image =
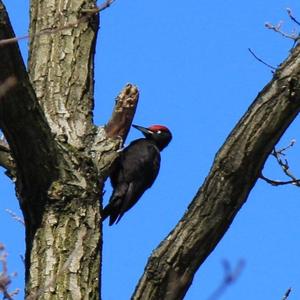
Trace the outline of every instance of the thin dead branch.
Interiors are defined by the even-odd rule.
[[[294,182],[298,181],[298,180],[292,173],[290,169],[289,164],[287,159],[281,159],[282,154],[274,149],[272,153],[272,154],[276,159],[278,163],[282,169],[286,176],[290,177]]]
[[[290,294],[292,289],[290,288],[288,288],[283,297],[282,300],[286,300],[289,296]]]
[[[16,214],[16,213],[9,209],[5,209],[6,212],[16,221],[20,223],[25,226],[25,224],[24,219]]]
[[[277,25],[274,25],[270,23],[265,23],[265,27],[276,32],[280,34],[284,37],[290,39],[291,39],[296,43],[299,39],[299,34],[295,32],[289,33],[284,32],[281,28],[283,23],[281,20]]]
[[[298,42],[300,38],[300,34],[294,30],[293,31],[292,33],[288,33],[284,32],[281,28],[283,23],[281,20],[277,25],[274,25],[270,23],[265,23],[265,27],[274,31],[280,34],[284,37],[290,39],[292,39],[294,42],[292,48],[293,49],[296,45]],[[290,19],[298,25],[300,25],[300,22],[294,17],[290,8],[287,8],[287,12]]]
[[[293,16],[292,11],[290,8],[287,8],[287,12],[289,17],[290,17],[292,21],[296,23],[296,24],[300,26],[300,22]]]
[[[261,59],[249,48],[248,47],[248,51],[254,56],[254,58],[266,66],[272,69],[272,70],[276,70],[276,67],[273,66],[267,63]]]
[[[16,272],[11,275],[8,274],[7,259],[7,252],[5,251],[5,247],[1,242],[0,244],[0,261],[2,269],[0,272],[0,293],[4,294],[3,295],[3,299],[6,299],[13,300],[13,297],[19,293],[19,289],[17,289],[11,292],[8,291],[9,285],[10,285],[12,276],[16,276]]]
[[[232,269],[230,263],[226,260],[224,260],[223,263],[224,272],[224,276],[223,280],[220,285],[212,294],[208,299],[209,300],[214,300],[218,299],[223,295],[225,291],[229,286],[230,285],[236,282],[236,281],[239,277],[245,266],[245,262],[246,261],[242,260],[239,261],[234,269]]]
[[[105,127],[106,135],[111,138],[120,137],[125,140],[129,131],[135,112],[138,103],[139,93],[137,87],[131,84],[127,84],[117,97],[116,102],[113,113],[111,118]]]
[[[282,155],[286,155],[285,154],[284,152],[288,150],[294,146],[296,142],[295,138],[294,140],[293,138],[290,143],[291,144],[289,144],[285,147],[281,149],[275,151],[278,153]]]
[[[261,179],[274,186],[278,186],[285,185],[293,184],[299,186],[300,184],[300,180],[291,180],[287,181],[273,180],[266,177],[262,174],[260,176]]]
[[[293,139],[288,146],[278,150],[274,149],[271,154],[276,160],[278,164],[281,168],[286,176],[290,178],[292,180],[284,181],[270,179],[265,176],[261,173],[260,178],[267,182],[268,183],[274,186],[286,185],[291,184],[299,187],[300,185],[300,179],[299,179],[295,176],[293,174],[291,170],[287,159],[284,159],[281,157],[286,155],[285,152],[291,148],[292,147],[293,147],[296,141]]]
[[[56,28],[46,29],[36,33],[35,34],[34,36],[36,37],[44,35],[54,34],[67,29],[73,28],[84,22],[88,22],[91,17],[95,15],[108,8],[115,0],[108,0],[101,4],[100,6],[88,9],[82,9],[82,11],[83,15],[77,20],[69,23],[64,26],[58,27]],[[31,37],[29,34],[27,35],[0,40],[0,47],[20,41],[21,40],[28,39]]]

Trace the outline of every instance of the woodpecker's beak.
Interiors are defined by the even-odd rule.
[[[150,134],[151,135],[154,133],[147,128],[141,126],[135,125],[133,123],[132,127],[133,127],[140,131],[146,136]]]

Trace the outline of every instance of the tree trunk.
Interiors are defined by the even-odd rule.
[[[11,178],[16,177],[16,185],[17,193],[24,216],[26,229],[26,257],[25,261],[26,295],[28,299],[99,299],[102,234],[100,211],[103,185],[119,149],[128,132],[135,110],[138,98],[137,88],[128,84],[120,94],[112,118],[105,129],[96,127],[93,123],[93,69],[95,44],[98,27],[98,13],[85,13],[95,6],[95,1],[85,1],[81,0],[65,1],[52,0],[48,1],[37,0],[31,2],[30,26],[29,78],[16,43],[8,43],[0,48],[1,83],[13,78],[14,87],[3,94],[0,103],[0,125],[9,145],[2,143],[0,149],[0,164],[7,168]],[[14,36],[5,8],[0,1],[0,39],[8,39]]]
[[[31,1],[30,28],[29,77],[15,40],[7,40],[14,36],[5,8],[0,0],[0,122],[0,126],[8,142],[0,141],[0,165],[7,169],[7,173],[16,183],[17,195],[24,215],[26,230],[26,294],[29,299],[100,299],[101,251],[102,238],[100,213],[103,184],[110,172],[119,149],[126,137],[135,112],[138,96],[137,88],[128,84],[119,95],[111,119],[105,127],[97,128],[93,123],[93,59],[99,20],[94,0],[39,0]],[[183,298],[191,283],[195,272],[221,239],[246,199],[259,176],[267,157],[283,133],[300,111],[300,64],[299,60],[300,46],[297,46],[288,58],[276,72],[272,80],[259,95],[232,132],[218,153],[208,176],[183,217],[175,228],[153,253],[149,260],[144,273],[136,288],[133,299],[175,300]]]

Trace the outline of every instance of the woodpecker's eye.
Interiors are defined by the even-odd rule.
[[[158,129],[157,134],[161,134],[161,131],[159,130]]]

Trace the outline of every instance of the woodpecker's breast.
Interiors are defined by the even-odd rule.
[[[111,180],[113,187],[117,185],[121,182],[126,182],[128,183],[136,181],[142,180],[145,188],[149,188],[153,183],[158,174],[160,166],[160,152],[157,146],[153,142],[146,139],[139,139],[132,142],[129,146],[124,149],[119,158],[117,164],[116,169],[111,176]]]

